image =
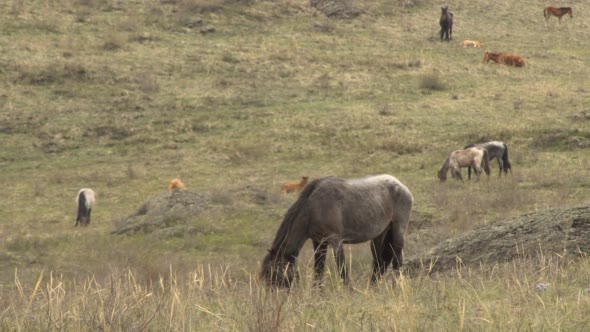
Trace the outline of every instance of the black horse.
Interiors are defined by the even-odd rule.
[[[445,40],[448,41],[452,40],[453,13],[449,12],[448,11],[448,6],[446,7],[441,7],[442,12],[441,17],[439,22],[441,27],[440,34],[441,41]]]

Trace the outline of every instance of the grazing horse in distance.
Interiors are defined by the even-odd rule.
[[[168,188],[169,191],[179,189],[185,189],[185,186],[181,179],[176,178],[170,181]]]
[[[471,46],[475,48],[480,47],[481,47],[485,44],[483,42],[479,41],[468,40],[464,40],[461,44],[464,48],[470,47]]]
[[[292,182],[284,183],[281,187],[281,192],[285,193],[298,192],[300,191],[307,185],[308,181],[308,177],[304,175],[299,183]]]
[[[89,225],[90,221],[92,207],[94,206],[95,202],[95,194],[93,190],[88,188],[82,188],[78,193],[76,197],[76,201],[78,210],[77,215],[76,222],[75,226],[82,225],[80,226],[85,226]]]
[[[550,17],[555,15],[558,19],[559,26],[561,24],[561,20],[564,15],[569,14],[570,18],[573,18],[573,12],[571,7],[557,7],[549,6],[550,5],[546,6],[543,12],[544,14],[545,21],[545,25],[548,29],[548,22]]]
[[[461,168],[466,167],[473,167],[477,176],[477,181],[479,181],[482,168],[488,176],[490,173],[488,153],[485,149],[478,147],[473,147],[465,149],[453,151],[445,161],[438,173],[438,177],[441,182],[447,181],[447,173],[450,168],[453,179],[464,181],[461,175]]]
[[[452,13],[448,11],[448,6],[446,7],[441,7],[442,13],[441,11],[441,16],[439,21],[440,27],[441,25],[440,35],[441,41],[445,40],[448,41],[452,40],[453,15]]]
[[[489,161],[496,159],[498,163],[499,167],[499,175],[500,177],[503,171],[506,176],[509,170],[511,175],[512,173],[511,164],[509,160],[508,151],[508,146],[504,142],[498,141],[491,141],[486,143],[474,144],[470,144],[464,147],[464,149],[475,147],[480,147],[486,150],[488,154]],[[471,167],[468,167],[468,180],[471,176]]]
[[[394,270],[398,270],[403,262],[402,252],[414,199],[409,189],[393,176],[384,174],[357,179],[345,179],[329,177],[314,180],[305,187],[294,204],[289,208],[276,234],[270,249],[262,262],[260,276],[269,286],[289,288],[298,277],[296,266],[296,260],[304,244],[308,239],[312,239],[314,250],[314,264],[315,280],[321,283],[328,246],[333,248],[338,270],[345,284],[349,285],[349,278],[346,268],[343,244],[359,244],[370,240],[373,259],[372,283],[375,283],[391,263]]]
[[[497,64],[504,64],[516,67],[524,67],[526,64],[525,59],[520,56],[512,54],[499,52],[495,52],[485,51],[484,56],[482,63],[489,63],[489,61],[493,61]]]

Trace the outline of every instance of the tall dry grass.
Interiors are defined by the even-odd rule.
[[[140,282],[132,269],[114,272],[101,280],[92,277],[81,280],[69,280],[49,272],[41,272],[36,282],[29,284],[22,283],[16,270],[12,290],[4,293],[0,325],[8,330],[126,330],[166,330],[173,331],[196,330],[268,331],[333,330],[351,331],[388,330],[581,330],[587,328],[587,313],[590,308],[590,264],[585,257],[573,263],[558,256],[545,256],[541,253],[536,257],[522,257],[510,263],[468,268],[459,266],[453,275],[387,276],[375,286],[365,286],[365,282],[357,282],[353,290],[346,290],[328,278],[322,290],[311,286],[311,269],[305,266],[302,281],[290,291],[273,291],[260,285],[255,275],[236,275],[229,266],[196,266],[192,272],[179,275],[171,267],[168,274],[148,283]]]

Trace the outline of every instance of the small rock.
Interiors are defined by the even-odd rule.
[[[205,26],[200,29],[200,33],[204,34],[209,33],[215,32],[216,31],[215,27],[211,26]]]

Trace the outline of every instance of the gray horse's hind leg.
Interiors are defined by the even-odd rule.
[[[390,226],[383,235],[373,241],[373,249],[374,263],[372,281],[374,284],[380,276],[384,274],[390,264],[392,265],[392,269],[395,271],[399,270],[403,264],[403,248],[405,240],[405,236],[401,230],[394,230],[393,226]],[[381,248],[380,255],[375,248]]]
[[[500,157],[496,157],[499,167],[499,176],[501,176],[503,168],[503,163]]]
[[[324,241],[319,242],[317,241],[313,241],[314,251],[314,267],[315,279],[318,284],[321,283],[321,279],[322,279],[325,268],[325,262],[327,251],[328,243]]]
[[[400,230],[396,231],[392,229],[390,232],[391,243],[390,248],[391,249],[387,252],[392,254],[392,256],[387,262],[391,261],[393,270],[395,271],[400,269],[403,263],[403,247],[405,242],[405,238],[404,233]],[[384,256],[384,261],[386,258]]]
[[[376,283],[379,278],[384,272],[386,268],[388,263],[384,261],[385,251],[390,247],[385,239],[388,235],[389,229],[382,234],[378,237],[372,240],[371,246],[371,250],[373,257],[373,271],[371,279],[371,283]]]

